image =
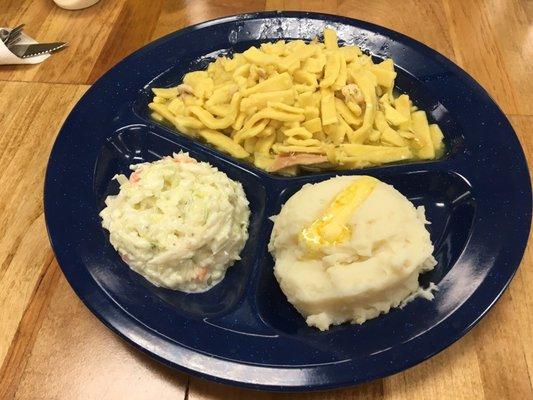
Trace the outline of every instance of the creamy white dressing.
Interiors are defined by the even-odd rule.
[[[111,243],[128,265],[155,285],[188,292],[201,292],[207,290],[222,280],[228,267],[240,259],[239,255],[247,239],[249,214],[248,202],[241,184],[230,179],[222,172],[204,162],[198,162],[186,153],[179,153],[155,162],[138,164],[130,167],[133,171],[129,179],[124,175],[114,176],[120,185],[119,194],[105,199],[106,206],[100,213],[103,227],[109,231]]]

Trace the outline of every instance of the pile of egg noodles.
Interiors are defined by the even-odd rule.
[[[239,159],[244,159],[267,171],[291,175],[298,173],[301,168],[313,170],[330,169],[351,169],[407,160],[432,159],[439,157],[444,152],[443,135],[437,124],[429,124],[425,112],[416,108],[407,94],[396,95],[393,91],[396,75],[392,59],[387,59],[376,64],[356,46],[339,46],[336,33],[333,29],[324,29],[322,43],[316,38],[309,43],[299,40],[266,43],[236,54],[232,58],[220,57],[209,64],[207,70],[188,72],[183,79],[183,83],[174,88],[153,88],[154,97],[149,107],[155,120],[170,123],[182,134],[202,139],[219,150]]]

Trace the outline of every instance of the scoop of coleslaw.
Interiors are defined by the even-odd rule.
[[[116,195],[106,197],[106,206],[100,213],[103,227],[109,231],[110,242],[128,265],[155,285],[190,292],[201,292],[207,290],[222,280],[226,271],[239,257],[248,236],[249,207],[242,185],[206,162],[199,162],[184,152],[150,163],[145,163],[129,166],[133,171],[129,178],[121,174],[114,177],[120,184],[120,192]]]

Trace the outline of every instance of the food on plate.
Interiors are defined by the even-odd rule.
[[[109,231],[110,242],[129,266],[155,285],[187,292],[199,292],[206,291],[222,280],[227,270],[239,257],[248,236],[249,207],[241,184],[230,179],[222,172],[205,162],[199,162],[184,152],[150,163],[144,163],[130,166],[133,171],[129,178],[122,174],[114,176],[120,185],[119,193],[106,199],[106,206],[100,213],[103,227]]]
[[[170,123],[182,134],[201,139],[220,150],[238,159],[244,159],[265,170],[283,174],[295,174],[301,169],[351,169],[399,161],[437,158],[444,152],[443,135],[437,124],[429,124],[425,111],[416,108],[407,94],[398,95],[393,91],[396,75],[392,58],[376,63],[355,45],[339,46],[336,31],[325,28],[322,43],[316,38],[309,43],[299,40],[265,43],[229,57],[220,57],[210,63],[205,71],[195,71],[185,74],[182,83],[175,87],[153,89],[154,97],[149,105],[154,119]]]
[[[290,198],[275,218],[269,248],[275,260],[274,273],[287,299],[306,319],[307,324],[323,330],[348,321],[359,324],[388,312],[393,307],[400,307],[419,295],[432,300],[434,285],[424,290],[419,286],[418,278],[421,273],[433,269],[436,263],[432,255],[433,247],[427,230],[423,207],[415,208],[412,203],[393,187],[369,176],[346,176],[333,178],[314,184],[307,184]]]

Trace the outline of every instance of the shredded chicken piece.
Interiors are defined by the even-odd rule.
[[[179,95],[187,94],[191,95],[194,93],[193,88],[189,85],[185,84],[181,84],[177,86],[177,88]]]
[[[312,154],[306,153],[299,153],[301,154],[296,154],[278,155],[274,160],[269,169],[270,172],[280,171],[281,169],[296,165],[306,165],[323,163],[328,161],[327,156],[323,155]]]
[[[258,76],[262,79],[263,79],[267,78],[267,74],[265,70],[262,68],[257,68],[257,70],[256,71]]]
[[[364,97],[362,93],[357,84],[348,84],[341,88],[341,93],[344,97],[346,102],[353,101],[361,106],[364,102]]]

